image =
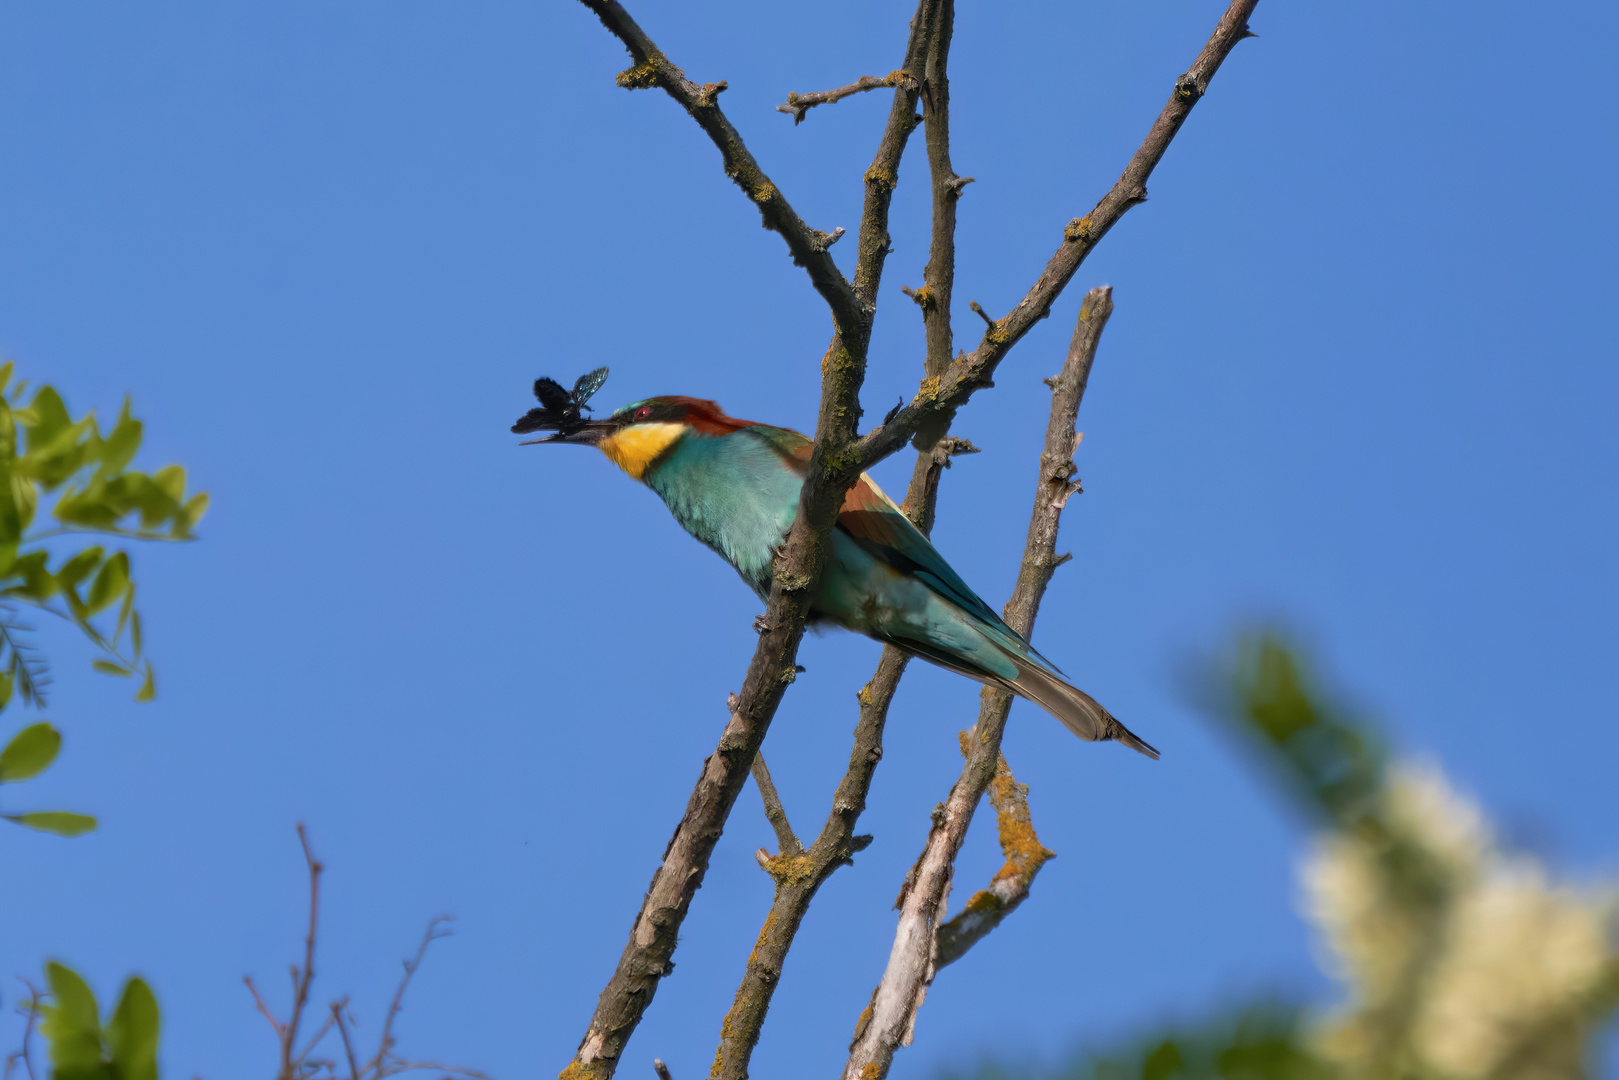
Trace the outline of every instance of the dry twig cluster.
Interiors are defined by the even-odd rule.
[[[489,1080],[484,1074],[465,1068],[402,1058],[395,1053],[394,1025],[403,1006],[404,995],[431,942],[452,934],[446,925],[451,918],[443,915],[431,919],[413,957],[403,962],[404,972],[397,986],[379,1033],[376,1052],[362,1062],[355,1054],[355,1021],[346,995],[329,1003],[324,1020],[299,1049],[298,1036],[310,998],[319,923],[320,880],[325,867],[312,854],[304,825],[296,826],[309,874],[309,912],[302,965],[291,965],[292,1004],[288,1019],[279,1021],[250,976],[243,977],[258,1010],[272,1027],[278,1041],[279,1063],[276,1080],[376,1080],[412,1070],[434,1070],[450,1080]],[[338,1033],[343,1052],[343,1061],[313,1055],[333,1030]]]

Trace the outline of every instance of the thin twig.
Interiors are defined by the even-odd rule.
[[[18,1059],[22,1062],[30,1080],[36,1080],[31,1057],[31,1039],[40,1010],[41,993],[28,979],[17,977],[29,991],[30,997],[23,1010],[26,1017],[22,1048],[7,1057],[4,1070],[4,1080],[9,1080]]]
[[[295,1056],[293,1062],[295,1072],[300,1072],[304,1063],[308,1060],[308,1056],[332,1029],[334,1025],[332,1017],[328,1015],[312,1037],[308,1040],[303,1051]]]
[[[899,897],[900,916],[894,944],[884,975],[859,1022],[844,1075],[845,1080],[878,1080],[887,1075],[896,1048],[910,1043],[917,1013],[936,972],[937,929],[943,919],[955,858],[977,805],[1001,762],[1000,745],[1012,695],[986,687],[982,693],[979,718],[970,738],[966,764],[945,802],[934,811],[933,824],[924,848]],[[1055,386],[1026,543],[1014,592],[1002,613],[1007,624],[1028,640],[1052,572],[1053,554],[1062,507],[1053,496],[1066,485],[1073,463],[1061,470],[1053,464],[1072,453],[1075,419],[1102,328],[1112,311],[1111,288],[1092,289],[1083,302],[1065,366]]]
[[[634,64],[616,78],[619,85],[628,89],[662,88],[687,111],[720,150],[726,173],[759,209],[765,226],[783,236],[795,264],[802,266],[831,309],[836,325],[853,328],[864,316],[855,293],[826,250],[828,234],[812,229],[803,221],[759,165],[716,101],[725,83],[699,85],[689,80],[663,53],[616,0],[581,0],[628,49]]]
[[[760,206],[767,223],[783,232],[793,250],[832,309],[834,333],[822,366],[822,389],[813,448],[798,514],[775,561],[762,634],[715,751],[705,761],[686,808],[647,891],[630,936],[567,1072],[570,1080],[611,1077],[621,1052],[670,967],[679,931],[719,837],[788,684],[796,677],[796,658],[815,585],[827,561],[830,533],[847,489],[860,475],[844,457],[857,438],[859,388],[863,381],[876,296],[890,243],[887,222],[899,161],[915,121],[916,92],[906,83],[896,88],[890,114],[871,167],[867,171],[851,298],[824,247],[818,248],[786,203],[763,175],[709,95],[705,101],[613,0],[583,0],[630,49],[637,65],[619,77],[622,85],[663,85],[719,143],[728,171]],[[927,45],[914,20],[902,70],[917,73]]]
[[[344,1049],[350,1072],[350,1080],[361,1080],[361,1072],[356,1061],[352,1044],[343,1016],[343,1010],[347,1008],[349,999],[345,997],[330,1004],[331,1014],[335,1021]]]
[[[303,1012],[307,1004],[312,977],[318,926],[319,884],[323,866],[313,855],[309,845],[305,826],[301,822],[296,828],[308,868],[310,883],[309,921],[305,944],[304,962],[302,968],[293,968],[294,995],[288,1022],[284,1025],[278,1025],[281,1047],[281,1062],[277,1080],[295,1080],[296,1066],[300,1060],[293,1055]],[[262,1001],[250,981],[249,985],[264,1012]]]
[[[453,916],[437,916],[430,920],[414,955],[411,959],[403,961],[404,973],[399,982],[383,1023],[376,1056],[367,1064],[366,1069],[374,1072],[377,1077],[385,1076],[391,1071],[403,1071],[407,1066],[392,1070],[386,1069],[387,1059],[395,1042],[391,1033],[393,1025],[402,1007],[403,998],[406,990],[432,942],[452,935],[454,931],[439,928],[444,924],[453,921]]]
[[[800,123],[809,109],[824,104],[833,104],[845,97],[858,93],[888,87],[898,86],[909,77],[902,71],[896,70],[883,77],[863,76],[854,83],[830,90],[803,94],[789,92],[787,102],[776,107],[775,111],[794,116],[795,126]]]
[[[256,1008],[267,1020],[271,1024],[279,1043],[284,1037],[284,1025],[275,1018],[256,987],[251,976],[244,976],[243,981],[254,998]]]
[[[654,1058],[654,1067],[658,1080],[672,1080],[672,1076],[666,1064],[660,1059]]]
[[[779,853],[783,855],[801,855],[805,849],[791,828],[784,809],[761,752],[756,755],[751,771],[764,804],[765,812],[777,836]]]
[[[998,757],[996,772],[986,794],[996,812],[998,838],[1005,862],[986,888],[974,894],[960,913],[939,927],[935,968],[942,968],[958,959],[999,924],[1027,898],[1034,879],[1040,869],[1054,854],[1040,844],[1033,827],[1027,800],[1027,786],[1017,783],[1003,755]],[[970,750],[967,732],[961,732],[962,752],[965,757]]]
[[[1235,43],[1251,35],[1246,24],[1259,0],[1233,0],[1194,63],[1176,82],[1172,94],[1117,182],[1090,213],[1067,224],[1061,243],[1025,296],[1008,315],[991,323],[977,348],[953,360],[939,378],[925,381],[916,396],[894,419],[869,433],[853,448],[851,468],[867,470],[911,439],[929,417],[958,409],[976,390],[987,387],[1003,357],[1049,310],[1090,252],[1129,209],[1147,199],[1146,182]]]

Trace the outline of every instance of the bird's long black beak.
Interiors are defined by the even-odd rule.
[[[568,425],[565,430],[558,430],[544,437],[525,441],[519,445],[531,445],[557,443],[568,443],[595,446],[618,430],[619,425],[607,419],[586,419]],[[546,425],[530,422],[527,416],[512,426],[513,433],[524,434],[544,429]]]

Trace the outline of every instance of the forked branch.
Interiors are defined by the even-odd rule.
[[[1011,703],[1010,693],[984,688],[977,725],[966,739],[967,762],[946,800],[935,812],[926,845],[902,890],[898,906],[901,912],[888,966],[858,1026],[844,1074],[846,1080],[878,1080],[887,1074],[896,1048],[910,1043],[917,1013],[936,972],[937,939],[956,857],[977,805],[1001,763],[1000,744]],[[1043,594],[1054,571],[1056,536],[1072,468],[1075,422],[1100,334],[1112,311],[1111,288],[1100,287],[1087,294],[1080,311],[1065,367],[1053,384],[1053,398],[1026,543],[1013,595],[1002,612],[1007,625],[1029,640]]]
[[[988,386],[1003,357],[1049,310],[1090,252],[1127,211],[1147,198],[1146,182],[1235,43],[1252,35],[1246,24],[1259,0],[1233,0],[1194,63],[1175,83],[1171,96],[1117,182],[1090,213],[1064,227],[1062,242],[1028,292],[1006,316],[991,322],[977,348],[953,360],[939,378],[925,381],[916,397],[888,422],[868,433],[853,450],[854,464],[863,471],[897,450],[933,417],[955,411],[977,390]]]
[[[832,235],[808,227],[759,165],[717,103],[719,94],[727,88],[724,81],[700,85],[693,82],[662,53],[617,0],[581,0],[630,51],[633,66],[618,75],[617,84],[627,89],[663,88],[698,124],[721,152],[725,172],[761,212],[763,225],[784,237],[795,264],[802,266],[831,309],[835,326],[854,327],[866,316],[851,286],[828,253]]]
[[[613,977],[604,989],[579,1050],[563,1077],[611,1077],[621,1052],[669,968],[678,933],[719,836],[794,671],[811,597],[827,558],[827,540],[846,491],[862,472],[987,384],[1001,358],[1047,310],[1083,258],[1129,204],[1144,198],[1146,177],[1230,48],[1246,32],[1244,22],[1257,0],[1236,0],[1120,182],[1080,229],[1071,225],[1047,272],[1013,312],[995,324],[979,347],[924,383],[916,398],[865,438],[858,437],[859,403],[878,288],[889,247],[888,212],[900,158],[912,128],[926,60],[935,46],[945,0],[920,0],[900,70],[918,78],[899,80],[880,145],[866,176],[854,277],[845,283],[826,251],[828,236],[806,227],[758,166],[716,104],[723,83],[695,85],[663,55],[615,0],[582,0],[629,49],[634,64],[618,78],[628,88],[661,86],[685,108],[721,150],[727,172],[760,209],[767,226],[780,232],[832,310],[834,333],[822,365],[822,385],[813,450],[796,520],[774,564],[763,632],[715,752],[705,761],[685,812],[655,874]],[[952,176],[947,182],[958,195],[963,181]],[[994,771],[992,753],[983,782]]]
[[[602,993],[574,1059],[561,1075],[569,1080],[611,1077],[624,1047],[669,969],[681,926],[734,802],[746,779],[785,689],[796,675],[796,657],[814,589],[827,559],[827,539],[848,486],[860,475],[843,460],[854,440],[876,294],[889,247],[888,212],[900,157],[914,124],[915,91],[897,87],[888,122],[867,175],[851,303],[840,289],[828,289],[812,268],[811,276],[833,309],[834,333],[822,366],[822,389],[813,450],[798,515],[773,566],[773,579],[759,642],[715,751],[706,759],[682,817],[653,878],[614,973]],[[660,85],[677,98],[720,145],[729,171],[735,161],[757,168],[712,100],[698,101],[693,88],[613,0],[583,0],[629,48],[637,64],[619,78],[623,85]],[[939,0],[921,0],[901,70],[917,71],[927,47],[922,14]],[[785,200],[772,186],[769,207],[785,207]]]
[[[740,1080],[748,1075],[748,1066],[797,931],[820,886],[872,838],[853,834],[863,812],[875,769],[883,754],[882,740],[889,707],[909,661],[906,652],[885,645],[874,675],[857,695],[859,713],[847,770],[835,793],[825,825],[812,847],[798,858],[782,857],[759,860],[776,882],[772,905],[745,967],[744,976],[722,1026],[722,1032],[711,1080]],[[917,474],[901,507],[924,533],[931,531],[940,475],[952,455],[978,452],[968,440],[944,439],[930,451],[920,452]]]
[[[938,931],[935,968],[942,968],[958,959],[998,925],[1027,898],[1034,879],[1040,869],[1055,854],[1041,845],[1033,827],[1027,799],[1027,787],[1016,781],[1003,755],[998,757],[996,772],[986,794],[997,815],[997,832],[1005,863],[986,888],[974,893],[960,913],[943,924]],[[969,755],[971,748],[968,732],[961,732],[963,756]]]

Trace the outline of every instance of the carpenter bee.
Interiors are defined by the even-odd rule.
[[[601,367],[579,377],[571,392],[549,377],[541,377],[534,383],[534,393],[541,407],[532,409],[510,428],[515,433],[523,434],[543,430],[555,430],[559,439],[564,439],[588,423],[581,415],[581,410],[589,411],[588,401],[600,388],[607,379],[609,368]]]

